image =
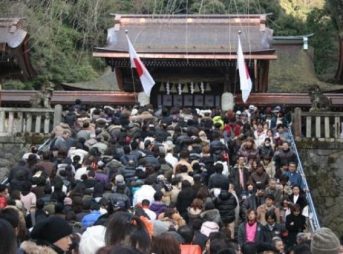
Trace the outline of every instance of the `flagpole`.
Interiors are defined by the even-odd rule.
[[[237,75],[237,71],[239,76],[238,63],[238,56],[237,54],[236,66],[235,77],[234,89],[234,93],[235,95],[237,90],[236,89]],[[238,30],[237,34],[239,39],[240,39],[241,30]],[[240,89],[240,84],[238,84],[238,85]]]
[[[138,101],[137,95],[135,87],[135,85],[134,76],[133,69],[130,65],[131,74],[133,85],[133,90],[135,98],[135,103],[139,102]],[[127,37],[128,35],[128,30],[125,30],[125,33]],[[129,61],[130,63],[130,60]]]

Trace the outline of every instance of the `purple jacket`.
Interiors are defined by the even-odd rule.
[[[154,202],[150,205],[149,209],[156,213],[157,216],[159,216],[159,214],[163,213],[167,207],[164,203],[156,201]]]
[[[108,175],[103,173],[97,172],[95,174],[95,179],[99,182],[103,183],[104,184],[108,183]]]

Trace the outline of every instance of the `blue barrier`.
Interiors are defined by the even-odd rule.
[[[320,225],[316,211],[313,201],[307,181],[304,171],[299,154],[297,148],[294,138],[291,128],[291,126],[289,126],[288,131],[291,138],[291,146],[297,157],[298,162],[298,166],[297,171],[301,174],[303,183],[304,183],[306,198],[308,202],[309,214],[309,220],[312,231],[316,231],[315,230],[320,228]]]

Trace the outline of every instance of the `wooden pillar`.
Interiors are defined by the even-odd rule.
[[[268,88],[268,84],[269,68],[269,60],[264,60],[263,63],[263,68],[262,79],[261,90],[260,92],[267,92]]]
[[[115,72],[118,88],[122,91],[124,91],[124,86],[123,77],[122,70],[119,68],[115,68]]]
[[[256,91],[255,92],[257,91],[258,92],[260,88],[260,81],[259,79],[260,75],[259,64],[259,60],[254,59],[253,62],[254,60],[254,86],[256,87]]]
[[[295,107],[293,118],[293,122],[295,138],[298,139],[300,139],[302,135],[301,128],[302,125],[301,120],[301,108],[297,107],[296,109]]]

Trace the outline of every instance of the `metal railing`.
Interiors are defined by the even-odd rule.
[[[297,157],[298,162],[298,166],[297,171],[301,174],[303,183],[304,185],[306,197],[308,203],[309,213],[309,220],[312,232],[320,228],[320,225],[316,211],[311,194],[307,180],[305,174],[301,161],[297,148],[293,134],[291,128],[293,126],[289,126],[288,131],[291,138],[291,146]]]

